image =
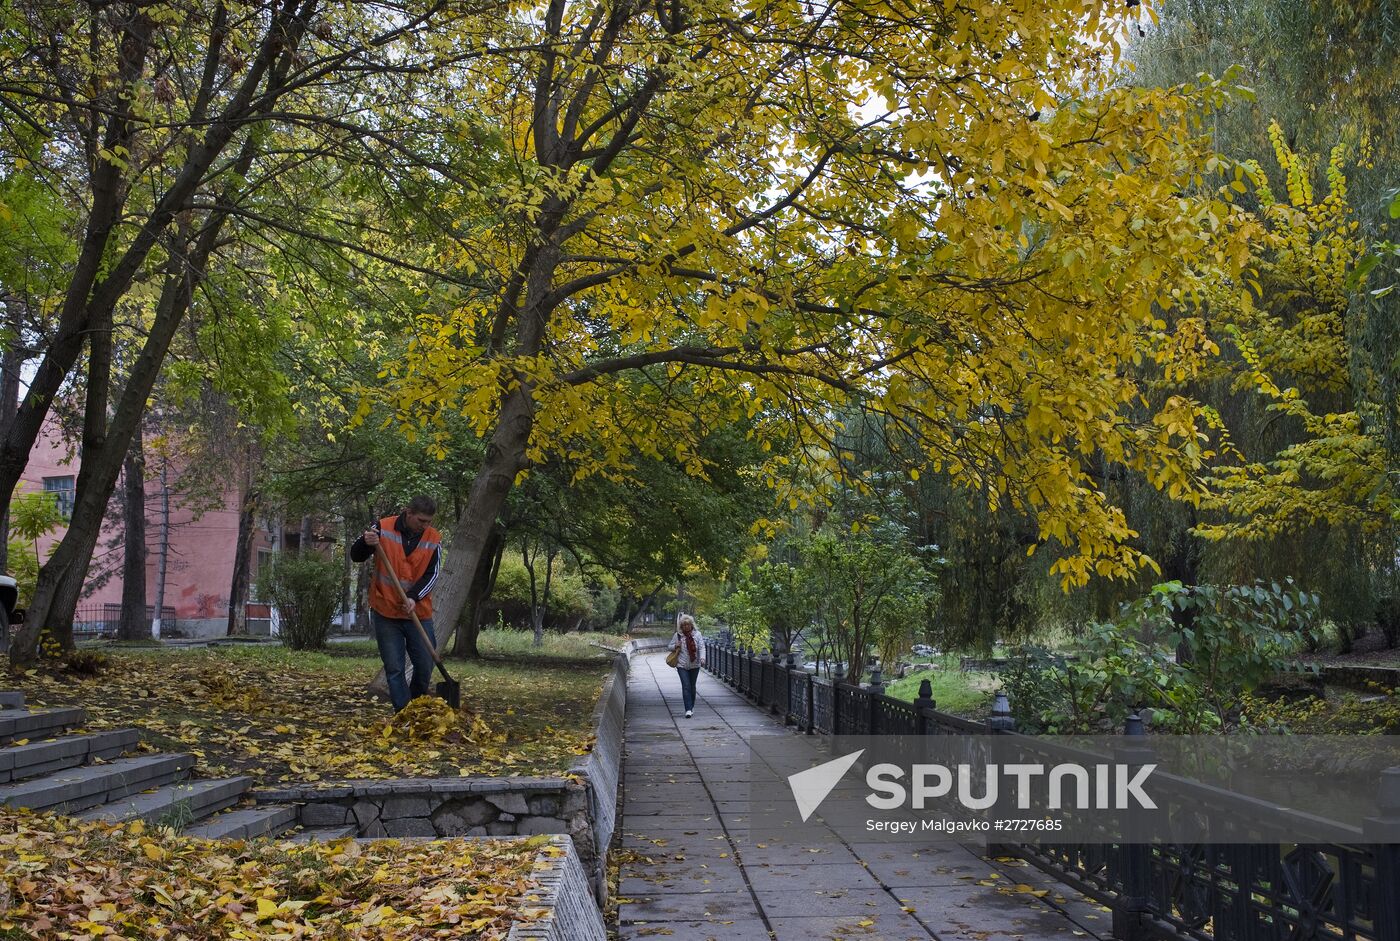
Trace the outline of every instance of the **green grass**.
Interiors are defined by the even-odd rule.
[[[986,673],[964,673],[958,669],[960,654],[945,654],[928,661],[937,665],[934,670],[911,674],[906,679],[889,682],[886,688],[886,695],[911,702],[917,698],[921,680],[929,679],[937,709],[949,713],[980,718],[986,713],[991,696],[996,688],[996,676]]]

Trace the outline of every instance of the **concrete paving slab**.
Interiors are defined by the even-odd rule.
[[[934,936],[914,917],[903,913],[897,917],[885,916],[873,917],[867,914],[851,914],[842,916],[796,917],[775,918],[770,920],[777,941],[816,941],[820,939],[839,939],[843,941],[925,941]]]
[[[764,923],[757,919],[731,920],[716,919],[708,921],[683,922],[669,921],[662,923],[642,922],[619,925],[618,938],[624,941],[661,938],[665,941],[770,941],[770,935]]]
[[[686,921],[700,919],[737,919],[754,918],[754,902],[748,895],[727,891],[684,892],[671,890],[644,896],[630,897],[618,904],[618,918],[620,923],[643,921]]]

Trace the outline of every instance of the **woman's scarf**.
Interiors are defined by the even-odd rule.
[[[698,650],[695,638],[695,631],[680,633],[685,642],[690,662],[698,662]]]

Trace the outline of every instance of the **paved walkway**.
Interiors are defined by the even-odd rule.
[[[820,939],[879,939],[883,941],[1004,941],[1008,939],[1108,939],[1109,912],[1018,860],[986,860],[972,848],[948,843],[872,842],[780,842],[765,834],[750,834],[749,753],[745,742],[754,734],[775,734],[781,724],[702,670],[695,716],[684,719],[677,673],[657,654],[635,657],[628,683],[621,831],[623,856],[618,906],[620,939],[667,937],[679,941],[816,941]]]

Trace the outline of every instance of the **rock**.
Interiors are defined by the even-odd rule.
[[[341,804],[325,803],[308,803],[302,808],[299,819],[301,824],[308,826],[343,826],[350,821],[351,809]]]
[[[487,834],[494,836],[512,835],[516,833],[515,824],[498,821],[487,825],[486,830]]]
[[[456,837],[463,836],[469,828],[463,819],[452,811],[440,810],[432,815],[430,822],[437,835],[445,837]]]
[[[514,814],[506,813],[501,813],[497,819],[502,822],[507,823],[512,823],[516,822],[517,818]]]
[[[372,801],[362,800],[356,802],[352,809],[354,817],[362,832],[368,833],[367,827],[378,820],[380,815],[380,808],[378,804]]]
[[[425,798],[417,796],[411,797],[390,797],[385,800],[380,816],[384,820],[407,818],[426,818],[429,813],[429,804]]]
[[[530,810],[525,797],[518,793],[500,793],[487,795],[485,799],[503,812],[519,815],[529,814]]]
[[[541,816],[542,817],[530,817],[519,822],[516,832],[522,835],[547,834],[562,834],[568,832],[568,828],[564,820],[558,818]]]
[[[432,822],[425,818],[417,817],[407,817],[388,820],[384,825],[388,835],[392,837],[426,837],[430,838],[439,836]]]
[[[565,793],[562,807],[559,815],[567,817],[586,812],[589,806],[588,793],[587,789],[580,787],[570,787]]]
[[[559,800],[555,797],[548,795],[537,795],[527,798],[529,813],[533,815],[546,816],[556,816],[559,812]]]
[[[483,825],[496,819],[498,812],[494,806],[483,800],[474,800],[462,805],[457,812],[462,819],[470,825]]]

